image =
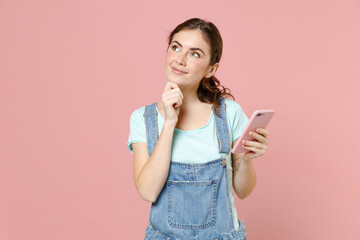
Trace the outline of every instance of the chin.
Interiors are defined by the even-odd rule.
[[[169,82],[173,82],[178,84],[183,82],[183,79],[179,78],[175,76],[175,77],[172,75],[167,75],[167,78]]]
[[[176,83],[176,84],[181,85],[182,83],[182,81],[178,79],[168,78],[169,82]]]

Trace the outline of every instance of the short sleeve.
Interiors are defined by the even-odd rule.
[[[247,116],[239,104],[234,101],[233,102],[233,115],[231,120],[232,122],[231,126],[232,128],[232,141],[234,141],[238,139],[242,133],[249,120]]]
[[[133,152],[132,143],[137,142],[147,142],[146,139],[146,132],[145,123],[143,115],[144,111],[144,107],[137,109],[131,114],[130,119],[130,131],[127,146],[130,152],[133,154]]]

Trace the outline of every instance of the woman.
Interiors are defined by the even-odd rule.
[[[228,95],[235,99],[219,82],[214,75],[219,66],[222,50],[222,39],[218,30],[214,24],[197,18],[192,18],[178,25],[170,34],[168,40],[169,45],[166,53],[165,70],[168,80],[162,94],[162,101],[141,107],[135,110],[130,117],[130,131],[128,147],[133,154],[133,170],[135,184],[140,196],[147,201],[152,202],[145,239],[223,239],[246,239],[246,229],[244,221],[240,222],[237,217],[232,188],[240,199],[246,198],[252,191],[257,181],[252,160],[264,154],[268,145],[268,130],[261,128],[251,134],[257,140],[247,141],[242,145],[251,152],[236,154],[230,154],[232,149],[249,119],[236,102],[223,96]]]

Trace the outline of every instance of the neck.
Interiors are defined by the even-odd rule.
[[[180,87],[181,91],[183,95],[182,103],[181,108],[181,110],[187,110],[193,108],[198,105],[202,103],[201,102],[198,97],[197,94],[197,89],[194,90],[194,88],[190,89],[184,89]]]

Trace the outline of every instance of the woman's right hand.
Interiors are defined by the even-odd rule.
[[[173,83],[168,81],[163,92],[162,97],[162,103],[164,108],[165,116],[165,121],[170,122],[176,124],[178,120],[178,116],[180,112],[180,107],[182,104],[183,95],[180,89],[176,83]]]

